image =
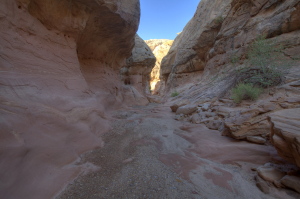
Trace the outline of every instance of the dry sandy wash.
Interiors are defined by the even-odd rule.
[[[231,198],[296,198],[300,195],[290,191],[280,191],[273,188],[268,196],[258,189],[254,178],[256,174],[255,168],[269,162],[280,165],[285,162],[277,156],[276,150],[271,146],[253,144],[245,141],[237,141],[231,138],[221,136],[219,131],[209,130],[205,126],[174,120],[173,115],[169,106],[154,104],[116,111],[113,115],[112,129],[104,137],[104,147],[84,154],[78,164],[87,164],[92,165],[95,171],[87,174],[83,174],[68,186],[58,197],[59,199],[76,198],[128,198],[132,199],[145,198],[170,198],[175,199],[190,198]]]

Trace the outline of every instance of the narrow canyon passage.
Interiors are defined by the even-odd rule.
[[[57,198],[61,199],[72,198],[161,198],[239,198],[273,198],[274,196],[284,198],[292,198],[287,193],[276,190],[270,195],[265,195],[256,187],[254,177],[256,173],[252,169],[268,162],[275,162],[279,161],[276,150],[271,146],[252,144],[247,142],[234,140],[230,138],[221,136],[220,132],[208,129],[203,125],[198,125],[174,120],[169,106],[158,104],[150,104],[144,107],[140,106],[115,112],[111,130],[104,137],[104,147],[94,150],[83,155],[79,164],[91,164],[95,171],[86,174],[82,173],[75,181],[69,184],[66,188]]]
[[[1,0],[0,8],[0,199],[66,199],[114,199],[125,198],[134,199],[231,198],[278,198],[291,199],[300,198],[300,56],[300,0],[281,1],[277,0],[254,0],[250,1],[228,0],[198,0],[189,13],[191,18],[176,38],[160,36],[148,38],[138,34],[144,13],[141,0]],[[170,9],[175,2],[166,2],[167,7],[161,13],[168,15],[168,10],[180,18],[183,14],[182,8]],[[157,2],[148,19],[158,24],[162,22],[152,17],[157,16],[163,19],[158,11],[163,3]],[[240,84],[252,84],[246,89],[242,88],[237,101],[234,94]],[[161,28],[154,28],[147,24],[154,32],[163,32]],[[255,62],[262,60],[265,64],[259,66]],[[254,93],[253,102],[251,96],[243,92]],[[178,24],[174,17],[169,21]],[[251,56],[253,52],[264,52]]]

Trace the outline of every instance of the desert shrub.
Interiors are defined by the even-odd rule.
[[[237,54],[233,54],[230,59],[232,64],[236,65],[235,64],[240,60],[240,58]]]
[[[249,83],[253,85],[265,88],[278,85],[282,83],[284,75],[288,69],[288,61],[283,59],[284,56],[280,53],[282,49],[282,46],[275,45],[275,44],[267,40],[266,40],[265,36],[260,36],[253,42],[247,54],[248,62],[249,67],[242,69],[238,75],[238,82]]]
[[[219,16],[215,18],[214,21],[216,24],[220,24],[223,23],[224,19],[222,16]]]
[[[232,99],[233,99],[235,103],[239,103],[243,100],[256,100],[259,96],[262,93],[263,89],[258,87],[254,87],[252,84],[246,83],[241,83],[236,86],[236,87],[232,89]]]
[[[171,97],[175,97],[179,95],[180,94],[176,91],[174,91],[171,95]]]
[[[264,88],[268,88],[269,87],[278,85],[283,81],[283,77],[284,73],[282,71],[272,68],[264,68],[254,67],[252,68],[248,68],[241,70],[241,71],[238,78],[239,80],[238,82],[248,83],[250,84]]]

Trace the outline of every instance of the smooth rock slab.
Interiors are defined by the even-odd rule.
[[[176,113],[177,115],[180,114],[188,115],[191,114],[197,110],[197,106],[195,105],[184,105],[186,106],[182,106],[177,109]]]
[[[295,164],[300,168],[300,108],[293,109],[287,109],[275,112],[271,114],[268,118],[271,124],[271,136],[270,136],[272,144],[274,145],[278,152],[278,154],[287,160]]]
[[[265,144],[266,140],[266,139],[259,136],[247,136],[247,141],[252,142],[258,144]]]
[[[263,179],[269,182],[274,183],[276,181],[278,181],[282,179],[285,175],[285,173],[280,171],[277,169],[270,167],[263,166],[259,168],[258,169],[258,175]]]
[[[270,192],[270,188],[266,181],[265,181],[261,178],[258,176],[255,177],[256,181],[256,186],[264,193],[269,194]]]
[[[280,182],[287,187],[292,189],[298,192],[299,194],[300,192],[300,177],[294,176],[289,176],[287,175],[283,177]]]

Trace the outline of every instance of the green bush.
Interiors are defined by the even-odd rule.
[[[246,67],[239,71],[237,82],[247,83],[264,88],[267,88],[273,86],[279,85],[283,80],[284,74],[288,71],[289,61],[281,54],[282,46],[276,45],[270,41],[266,40],[265,36],[260,36],[252,43],[247,54],[247,62],[249,67]]]
[[[235,54],[231,56],[231,62],[232,64],[236,64],[238,61],[239,63],[240,57]]]
[[[175,97],[179,95],[180,94],[176,91],[172,93],[171,96],[171,97]]]
[[[256,100],[259,96],[262,93],[263,89],[258,87],[255,87],[251,84],[241,83],[236,86],[236,87],[232,89],[232,99],[233,99],[235,103],[239,103],[243,100]]]
[[[260,36],[251,44],[246,55],[247,59],[245,63],[247,65],[235,71],[237,72],[235,82],[236,87],[232,91],[232,98],[236,103],[240,103],[242,100],[247,99],[253,100],[257,99],[263,90],[263,88],[267,88],[281,84],[290,67],[293,63],[293,61],[286,57],[282,52],[283,46],[277,44],[271,39],[267,40],[265,36]],[[234,53],[230,60],[234,64],[240,60]]]
[[[214,21],[216,24],[220,24],[223,23],[224,19],[222,16],[219,16],[215,18]]]

